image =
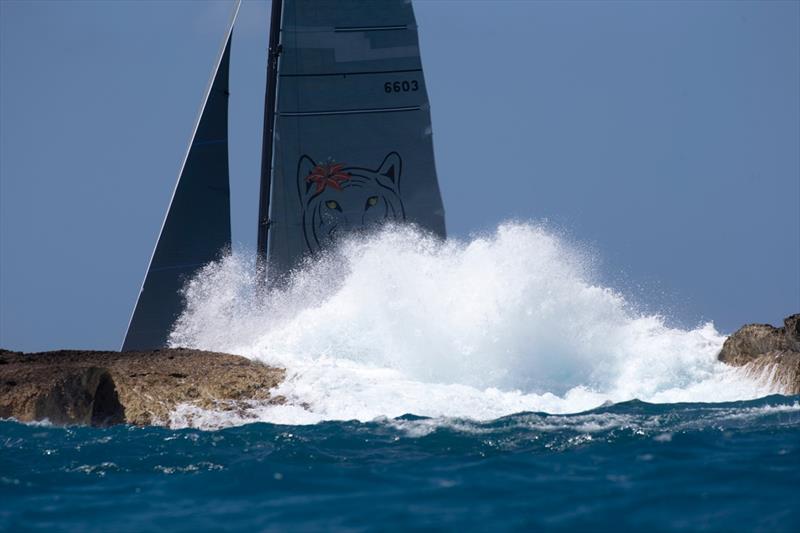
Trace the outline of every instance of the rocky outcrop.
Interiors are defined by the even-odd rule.
[[[181,403],[209,410],[241,410],[254,403],[281,403],[283,398],[270,396],[270,391],[284,379],[284,369],[274,368],[234,355],[178,348],[139,352],[61,351],[27,354],[0,350],[0,418],[15,418],[21,421],[47,420],[56,424],[83,424],[101,426],[122,423],[143,425],[167,423],[171,412]]]
[[[800,394],[800,313],[785,318],[783,327],[777,328],[767,324],[751,324],[743,326],[726,340],[718,357],[721,362],[734,366],[744,367],[753,374],[768,375],[772,381],[782,387],[787,394]]]

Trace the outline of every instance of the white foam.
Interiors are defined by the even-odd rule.
[[[281,423],[311,423],[328,419],[370,419],[408,414],[489,419],[522,411],[579,412],[606,403],[637,399],[653,402],[700,401],[713,402],[756,398],[777,391],[768,383],[750,378],[715,361],[724,338],[710,322],[690,331],[667,327],[662,316],[640,314],[622,295],[596,282],[591,257],[539,225],[512,223],[501,225],[494,234],[465,241],[442,242],[406,227],[392,227],[370,237],[352,240],[294,274],[287,288],[259,296],[255,290],[253,259],[235,254],[205,268],[186,288],[187,305],[170,338],[170,344],[234,353],[287,368],[287,380],[274,392],[288,398],[288,405],[254,409],[256,419]]]

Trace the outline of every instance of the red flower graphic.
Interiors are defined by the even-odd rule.
[[[316,193],[320,193],[328,186],[340,191],[342,190],[341,184],[351,178],[350,174],[342,170],[345,165],[341,163],[332,163],[319,163],[309,174],[305,179],[307,182],[316,184]]]

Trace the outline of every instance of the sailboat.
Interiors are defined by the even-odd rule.
[[[444,211],[435,168],[429,103],[422,68],[415,15],[410,0],[272,0],[265,99],[257,247],[259,271],[262,282],[274,287],[304,258],[330,247],[342,236],[391,221],[412,223],[444,239],[446,233]],[[240,3],[236,2],[183,164],[125,336],[122,350],[143,350],[165,346],[173,324],[183,308],[182,286],[202,268],[231,246],[230,197],[228,166],[228,125],[229,73],[232,36]]]

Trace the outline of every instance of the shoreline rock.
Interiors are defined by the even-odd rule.
[[[727,338],[718,356],[718,360],[732,366],[743,367],[752,374],[759,375],[770,374],[771,381],[781,386],[787,394],[800,394],[800,314],[794,314],[784,319],[784,327],[777,327],[767,324],[747,324]]]
[[[284,398],[272,396],[269,392],[285,378],[285,370],[271,367],[235,355],[180,348],[139,352],[75,351],[67,350],[29,354],[0,350],[0,418],[13,418],[25,422],[46,420],[59,425],[76,424],[102,426],[124,423],[136,425],[163,425],[168,422],[170,413],[179,405],[185,403],[203,409],[227,411],[242,409],[253,403],[280,404]]]
[[[103,426],[124,423],[135,425],[166,425],[172,412],[182,403],[206,410],[243,411],[255,404],[282,404],[284,399],[269,392],[285,379],[285,370],[264,365],[236,355],[180,348],[138,352],[82,351],[69,350],[35,353],[22,353],[0,349],[0,418],[14,418],[23,422],[48,420],[57,425],[73,424]],[[767,376],[788,394],[800,394],[800,313],[785,318],[783,328],[765,324],[747,324],[726,339],[717,360],[732,366],[742,367],[755,376]]]

